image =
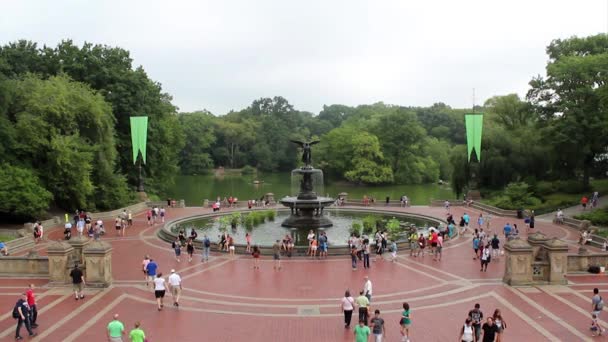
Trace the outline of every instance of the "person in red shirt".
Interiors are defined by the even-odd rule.
[[[582,203],[583,210],[585,210],[588,202],[588,198],[585,196],[583,196],[581,200],[581,205]]]
[[[38,327],[38,324],[36,323],[37,319],[37,310],[34,292],[33,292],[35,285],[33,284],[29,284],[29,288],[26,292],[27,302],[29,306],[31,311],[30,320],[31,327],[34,328]]]

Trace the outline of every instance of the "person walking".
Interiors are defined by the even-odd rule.
[[[394,262],[396,261],[397,257],[397,245],[396,241],[392,241],[390,247],[391,257],[391,261]]]
[[[357,251],[356,246],[352,245],[351,248],[350,252],[351,256],[351,262],[352,270],[355,271],[357,270]]]
[[[492,251],[492,257],[497,258],[499,257],[500,253],[500,241],[496,234],[494,234],[494,235],[490,242],[491,243]]]
[[[507,325],[501,314],[500,309],[495,309],[495,311],[493,315],[494,324],[496,325],[497,329],[496,334],[497,332],[496,341],[497,342],[501,342],[502,338],[502,335],[507,326]]]
[[[252,257],[253,257],[253,261],[254,267],[253,265],[254,270],[256,269],[260,269],[259,265],[260,263],[259,258],[260,260],[260,255],[261,253],[259,248],[256,244],[253,248]]]
[[[344,316],[344,320],[345,328],[348,329],[350,328],[353,310],[354,310],[355,302],[352,296],[351,295],[349,290],[346,290],[343,298],[342,298],[340,306]]]
[[[411,326],[411,315],[409,303],[405,302],[403,304],[403,308],[402,317],[400,321],[400,332],[402,336],[402,341],[405,342],[409,342],[409,330]]]
[[[358,308],[359,317],[359,322],[363,322],[366,326],[368,321],[369,307],[370,303],[368,298],[365,296],[363,291],[360,291],[360,294],[355,301],[356,304]]]
[[[172,295],[173,301],[173,305],[177,307],[179,307],[179,301],[182,289],[182,280],[180,276],[176,273],[174,269],[172,269],[171,274],[168,278],[169,289],[170,289]]]
[[[486,321],[483,325],[482,327],[483,333],[483,337],[482,342],[495,342],[496,336],[498,330],[496,325],[495,325],[492,317],[488,317]]]
[[[144,279],[146,283],[146,287],[148,287],[148,281],[147,266],[150,262],[150,260],[149,255],[145,255],[145,256],[142,262],[142,270],[144,274]]]
[[[157,303],[158,307],[158,311],[161,311],[164,306],[164,298],[166,290],[165,284],[165,280],[162,276],[162,272],[159,272],[154,280],[154,284],[155,296]]]
[[[179,262],[180,262],[181,250],[181,243],[178,237],[172,244],[172,249],[174,249],[175,257],[176,261]]]
[[[30,337],[37,335],[32,329],[30,322],[30,309],[27,303],[27,297],[26,293],[22,293],[21,298],[17,301],[13,310],[13,318],[18,319],[17,323],[15,337],[16,340],[20,340],[23,338],[20,336],[21,326],[25,325]]]
[[[194,251],[195,248],[194,247],[192,238],[187,241],[186,248],[188,256],[188,262],[192,262]]]
[[[374,317],[371,320],[372,333],[374,336],[374,341],[377,342],[382,342],[384,337],[385,340],[386,338],[386,332],[384,319],[380,317],[380,310],[376,309],[374,313]]]
[[[36,328],[38,327],[37,320],[37,315],[38,315],[36,302],[35,297],[35,295],[33,291],[35,287],[35,285],[31,283],[30,283],[28,288],[26,292],[27,302],[30,309],[30,324],[32,328]]]
[[[210,240],[207,235],[204,235],[202,244],[203,246],[203,252],[201,260],[203,262],[208,262],[211,244]]]
[[[369,302],[371,302],[372,294],[372,283],[368,276],[365,276],[364,278],[365,280],[363,289],[364,293],[364,295],[368,298]]]
[[[437,238],[436,257],[438,261],[441,261],[442,257],[443,241],[444,241],[442,236],[440,234]]]
[[[491,260],[490,245],[491,244],[487,244],[483,249],[481,255],[482,253],[480,260],[481,258],[481,267],[480,271],[487,272],[487,267]]]
[[[467,318],[459,334],[461,342],[475,342],[474,335],[474,329],[472,325],[472,320],[469,318]]]
[[[599,289],[594,287],[593,291],[593,295],[594,294],[591,301],[592,307],[592,313],[596,315],[599,319],[601,313],[603,309],[604,303],[602,298],[599,294]]]
[[[363,260],[364,268],[370,268],[370,246],[369,239],[365,239],[363,243]]]
[[[366,322],[362,320],[360,320],[358,325],[354,328],[354,334],[355,342],[365,342],[369,341],[369,336],[371,333],[370,329],[366,326]]]
[[[416,230],[414,229],[409,236],[410,248],[410,257],[416,257],[418,253],[418,247],[419,249],[418,240],[418,234]]]
[[[70,273],[70,277],[72,278],[73,289],[75,296],[75,300],[82,299],[84,299],[83,289],[86,283],[84,277],[83,273],[79,268],[77,262],[74,267],[71,271]]]
[[[480,304],[476,303],[473,309],[469,311],[468,316],[471,319],[475,334],[475,341],[479,341],[480,340],[481,332],[481,322],[483,318],[483,313],[480,309]]]
[[[252,252],[251,245],[251,235],[247,232],[245,236],[246,242],[246,253],[250,253]]]
[[[280,270],[281,269],[280,250],[280,240],[276,240],[275,244],[273,246],[273,254],[274,264],[273,268],[276,270]]]
[[[113,320],[107,325],[107,333],[108,341],[113,342],[123,342],[122,336],[125,334],[125,331],[123,323],[118,320],[119,315],[118,314],[114,314],[113,316]]]
[[[145,332],[141,329],[141,324],[138,320],[134,325],[134,329],[131,330],[129,334],[129,338],[131,342],[145,342],[146,340]]]
[[[156,262],[151,258],[150,258],[148,263],[146,266],[146,272],[147,276],[146,287],[148,287],[148,283],[152,283],[152,286],[154,286],[154,281],[156,277],[156,274],[158,266]]]

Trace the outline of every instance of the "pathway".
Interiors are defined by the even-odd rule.
[[[29,282],[37,283],[39,303],[39,336],[32,341],[105,341],[105,327],[115,312],[130,330],[138,319],[151,341],[352,341],[352,332],[343,328],[339,300],[347,288],[354,293],[361,289],[366,275],[374,282],[372,309],[380,309],[387,325],[387,341],[400,341],[398,325],[402,303],[406,301],[411,304],[413,321],[411,341],[455,341],[467,313],[478,302],[486,316],[499,307],[508,325],[502,341],[591,341],[589,330],[589,299],[593,286],[608,293],[608,276],[600,275],[571,276],[569,286],[542,286],[511,288],[501,283],[505,260],[493,260],[487,272],[480,272],[478,262],[472,259],[470,235],[447,242],[443,261],[433,261],[430,256],[411,258],[403,251],[396,262],[382,261],[374,262],[369,270],[352,271],[348,257],[333,257],[326,260],[311,260],[302,258],[284,259],[283,270],[273,271],[271,258],[264,257],[260,271],[253,271],[249,256],[230,257],[215,253],[209,263],[192,262],[176,262],[169,244],[155,237],[159,226],[148,227],[142,214],[138,214],[126,237],[113,237],[111,231],[104,239],[112,244],[114,284],[109,290],[86,289],[88,296],[82,301],[74,301],[69,288],[48,288],[44,279],[0,279],[0,305],[6,309],[0,317],[0,341],[10,341],[14,333],[15,322],[10,316],[10,311],[18,295]],[[160,312],[156,311],[153,293],[144,287],[140,264],[145,253],[152,256],[165,274],[173,267],[183,276],[185,288],[179,309],[169,306]],[[567,240],[575,251],[576,232],[548,222],[538,222],[537,228],[547,234]],[[390,209],[445,218],[445,209],[436,207],[415,207]],[[209,213],[209,208],[169,209],[168,216],[172,218],[198,213]],[[493,217],[492,230],[500,231],[506,222],[515,223],[523,227],[523,222],[514,218]],[[466,210],[475,222],[480,211],[470,208],[455,207],[451,209],[457,218]],[[49,233],[49,239],[61,239],[61,229]],[[35,247],[45,254],[45,243]]]

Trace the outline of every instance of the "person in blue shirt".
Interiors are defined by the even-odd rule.
[[[504,226],[503,231],[505,236],[508,240],[509,235],[511,234],[512,228],[510,224],[508,223]]]
[[[478,236],[476,235],[475,235],[473,240],[473,244],[474,254],[475,255],[473,259],[476,260],[478,256],[479,247],[480,243],[480,240]]]
[[[468,229],[469,224],[470,220],[470,218],[468,214],[466,213],[464,213],[463,218],[464,219],[466,228]]]
[[[6,246],[3,242],[0,241],[0,253],[5,256],[9,255],[8,250]]]
[[[153,284],[154,284],[154,280],[156,276],[158,266],[156,262],[152,259],[149,260],[151,261],[147,264],[146,268],[146,272],[148,277],[148,279],[147,283],[150,282]]]

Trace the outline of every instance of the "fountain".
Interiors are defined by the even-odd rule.
[[[314,168],[311,164],[311,146],[318,143],[320,141],[304,142],[291,140],[292,142],[298,144],[303,150],[302,158],[303,166],[292,171],[292,179],[297,180],[299,184],[299,191],[297,196],[286,197],[280,200],[281,204],[290,208],[291,214],[288,218],[283,221],[282,226],[292,228],[313,229],[327,227],[331,227],[333,222],[323,215],[324,208],[334,203],[334,198],[317,196],[317,194],[314,190],[314,185],[323,185],[323,171]]]

